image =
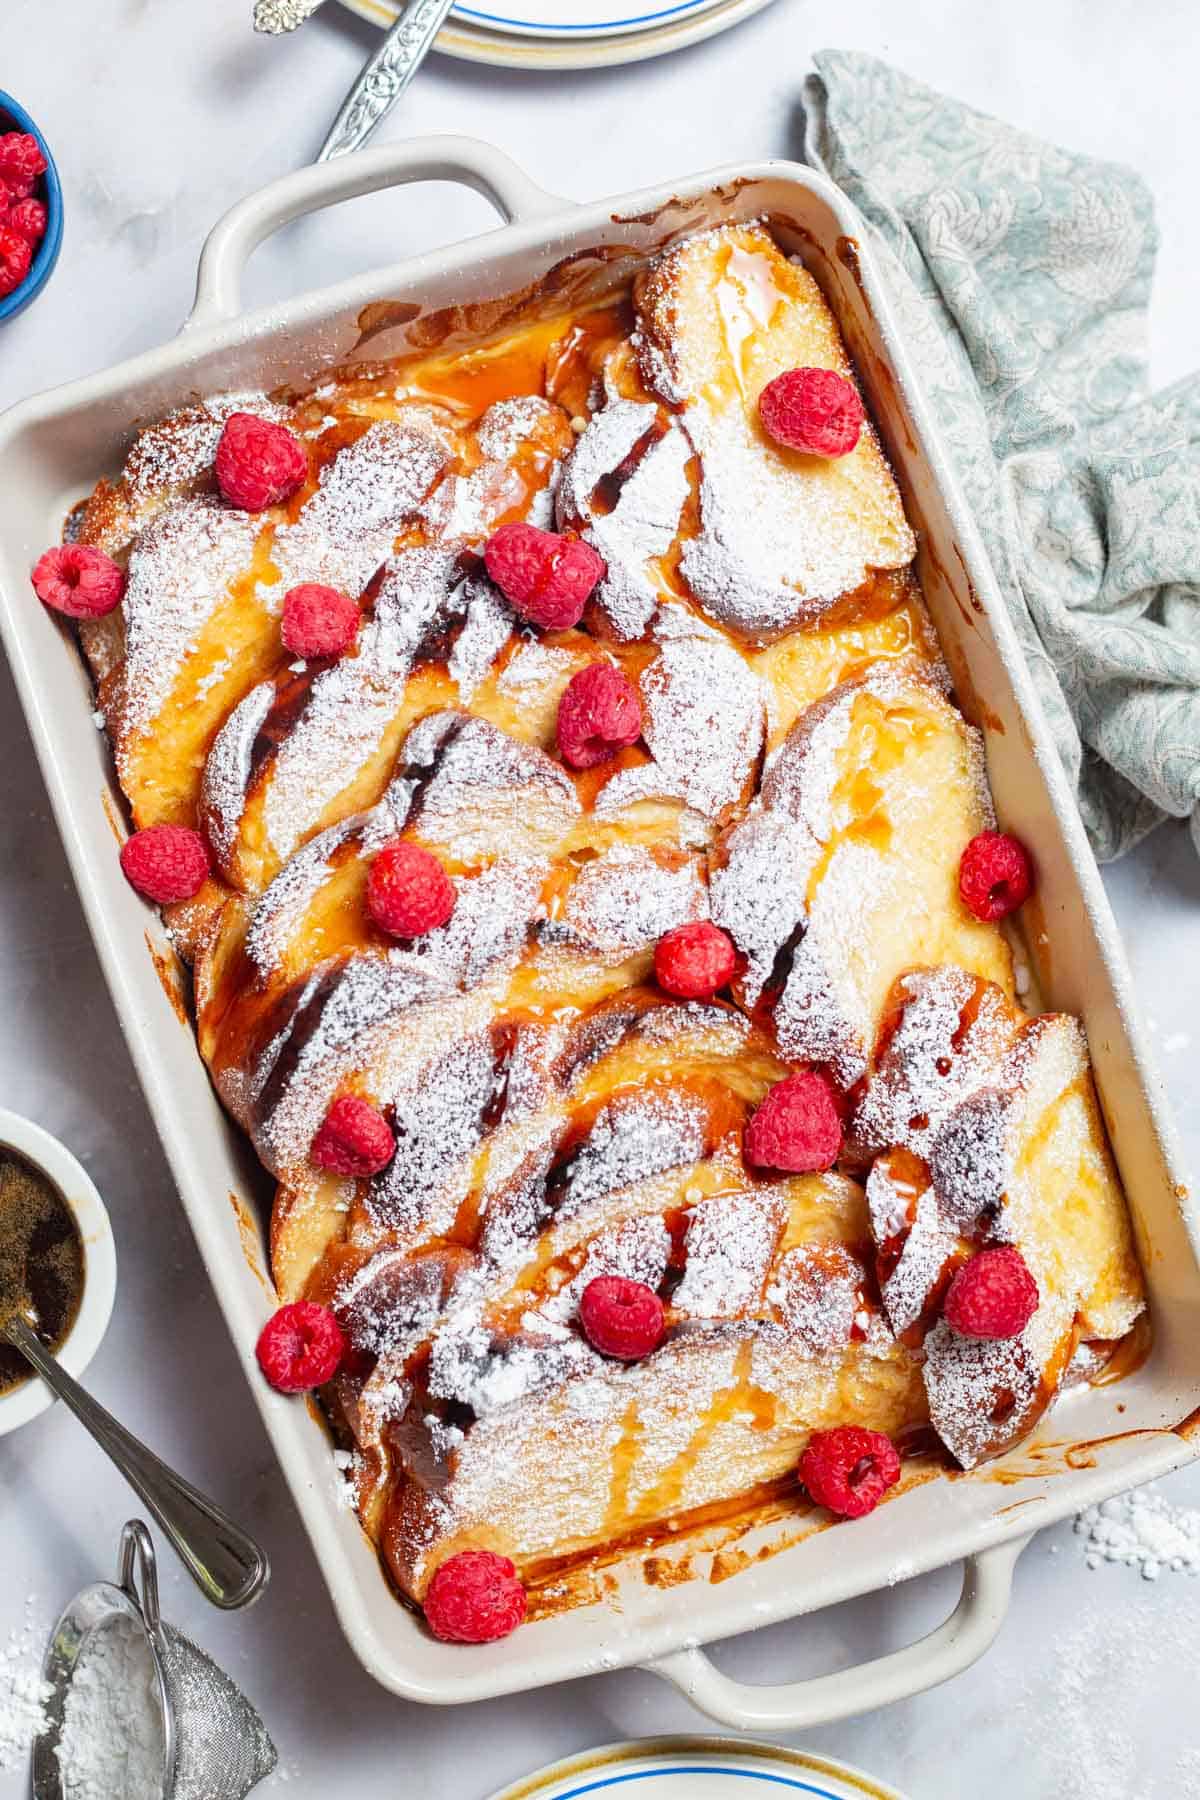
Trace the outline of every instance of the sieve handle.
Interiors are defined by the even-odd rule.
[[[242,1607],[257,1597],[270,1577],[265,1552],[212,1501],[167,1466],[68,1375],[20,1316],[11,1315],[1,1331],[92,1435],[149,1510],[200,1589],[213,1604],[225,1610]]]

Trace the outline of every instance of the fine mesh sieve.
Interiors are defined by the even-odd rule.
[[[276,1766],[277,1753],[256,1710],[231,1680],[208,1655],[160,1619],[154,1550],[148,1529],[141,1521],[130,1521],[122,1532],[118,1585],[98,1582],[79,1593],[58,1621],[47,1651],[43,1672],[53,1691],[46,1708],[48,1724],[33,1746],[33,1800],[66,1800],[57,1751],[68,1689],[86,1644],[94,1635],[120,1619],[130,1620],[145,1633],[155,1672],[163,1736],[162,1800],[240,1800]]]

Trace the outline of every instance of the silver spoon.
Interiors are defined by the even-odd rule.
[[[324,0],[255,0],[253,23],[255,31],[266,34],[279,35],[293,31],[306,21],[322,4]]]
[[[322,163],[362,147],[402,94],[430,50],[454,0],[410,0],[387,33],[379,49],[369,58],[347,95],[316,160]]]
[[[203,1594],[216,1606],[228,1611],[245,1605],[257,1597],[269,1579],[269,1564],[264,1551],[217,1506],[161,1461],[67,1374],[16,1310],[0,1324],[0,1332],[76,1416],[148,1507]]]

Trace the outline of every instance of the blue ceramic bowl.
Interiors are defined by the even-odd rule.
[[[32,118],[9,94],[0,89],[0,133],[14,130],[33,135],[38,141],[47,162],[46,172],[42,178],[39,193],[47,208],[47,228],[34,256],[30,271],[24,282],[11,293],[0,299],[0,325],[22,312],[36,297],[49,280],[59,256],[63,230],[63,207],[61,187],[54,159],[42,133]]]

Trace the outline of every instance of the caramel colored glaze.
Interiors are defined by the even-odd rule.
[[[119,847],[123,845],[128,834],[126,826],[116,803],[108,789],[104,788],[100,793],[101,806],[114,838]]]
[[[1129,1332],[1115,1343],[1112,1353],[1102,1367],[1090,1380],[1088,1385],[1094,1388],[1108,1387],[1126,1379],[1138,1372],[1148,1360],[1153,1348],[1153,1330],[1150,1315],[1147,1310],[1140,1315]]]
[[[538,1561],[523,1568],[522,1577],[532,1596],[580,1571],[609,1567],[649,1551],[658,1553],[659,1564],[667,1560],[663,1554],[669,1545],[691,1560],[734,1541],[748,1529],[787,1518],[805,1518],[817,1510],[807,1498],[794,1474],[764,1483],[740,1495],[631,1525],[603,1544]],[[668,1585],[661,1580],[649,1585]]]
[[[249,1207],[235,1192],[230,1191],[229,1200],[236,1219],[243,1252],[248,1266],[268,1296],[274,1298],[274,1290],[263,1268],[259,1231]]]
[[[1171,1428],[1172,1434],[1182,1437],[1186,1441],[1191,1442],[1192,1438],[1200,1434],[1200,1406]]]
[[[191,1022],[184,992],[184,980],[176,957],[173,952],[159,950],[148,932],[143,935],[156,973],[164,993],[176,1016],[186,1028]]]

